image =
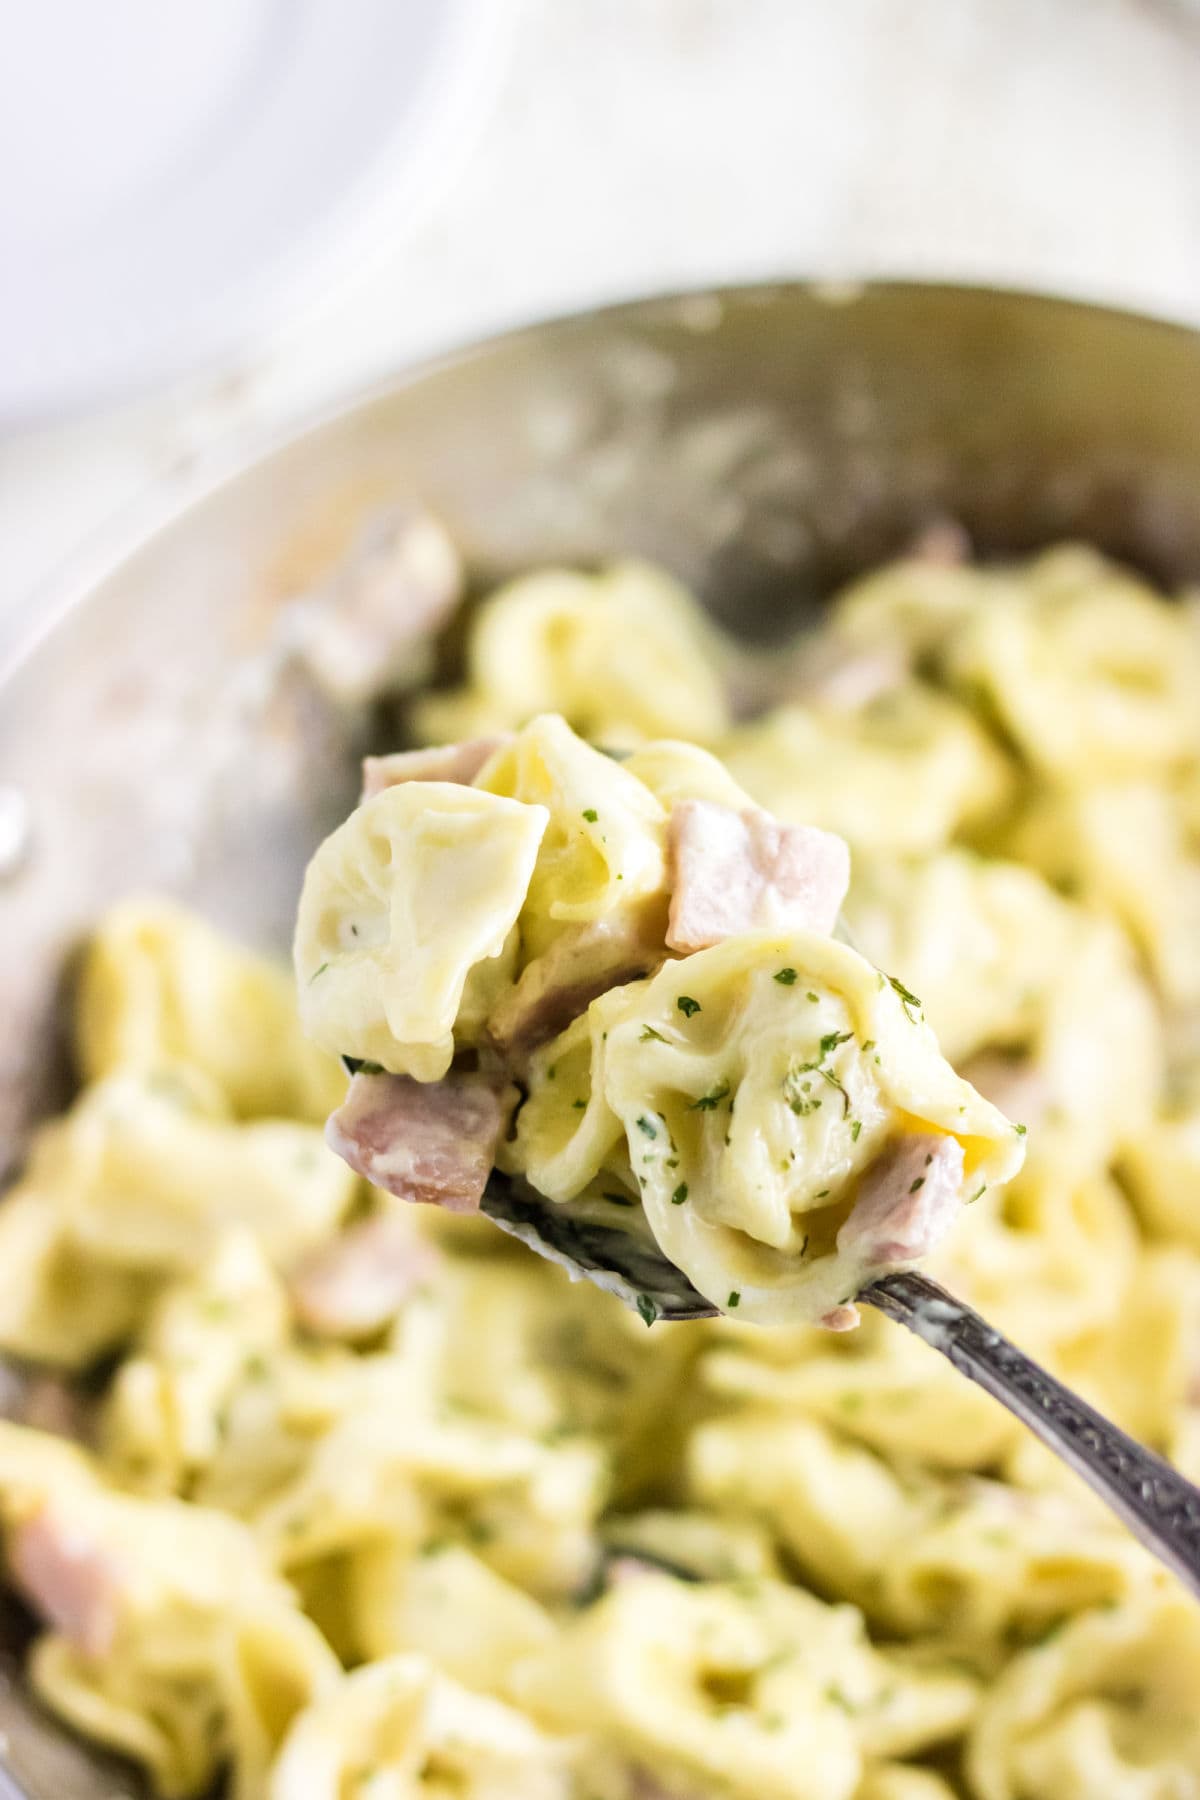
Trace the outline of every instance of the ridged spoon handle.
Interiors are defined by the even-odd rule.
[[[1146,1449],[1088,1405],[970,1308],[922,1273],[904,1272],[882,1277],[863,1290],[859,1298],[906,1327],[948,1358],[954,1367],[998,1400],[1090,1485],[1141,1542],[1195,1593],[1200,1594],[1200,1490],[1158,1455]]]

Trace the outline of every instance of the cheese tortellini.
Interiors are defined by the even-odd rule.
[[[296,936],[296,960],[305,1028],[325,1047],[430,1081],[447,1072],[454,1054],[454,1028],[471,977],[504,956],[531,878],[549,815],[539,805],[522,806],[473,788],[441,783],[414,783],[388,788],[370,799],[326,841],[310,866],[301,900]]]
[[[718,662],[721,647],[716,632],[680,585],[652,565],[628,560],[593,576],[566,570],[547,570],[516,578],[484,601],[474,619],[467,657],[467,682],[459,692],[427,696],[417,704],[415,719],[421,737],[439,743],[522,726],[540,713],[561,713],[580,734],[605,745],[627,745],[667,735],[708,743],[722,735],[730,715]]]
[[[0,1545],[5,1580],[34,1615],[28,1678],[45,1710],[136,1764],[157,1799],[438,1800],[1180,1800],[1200,1794],[1200,1610],[1006,1411],[870,1307],[855,1331],[842,1304],[876,1267],[916,1257],[1125,1428],[1200,1476],[1200,1024],[1192,924],[1200,805],[1200,691],[1187,612],[1072,546],[1015,567],[909,557],[856,583],[794,651],[731,655],[681,588],[643,565],[519,577],[468,619],[465,686],[408,703],[418,737],[481,741],[373,760],[362,804],[313,863],[297,936],[300,984],[171,901],[131,898],[98,922],[73,997],[81,1093],[36,1135],[0,1214],[0,1348],[9,1359],[0,1432]],[[471,1210],[494,1163],[559,1218],[602,1223],[685,1267],[723,1316],[687,1326],[655,1322],[528,1253]],[[356,1174],[322,1142],[318,1123],[333,1107]],[[745,718],[756,666],[773,710]],[[386,586],[375,584],[372,623],[388,638]]]
[[[819,825],[843,834],[856,847],[923,855],[943,845],[955,831],[996,811],[1007,800],[1014,781],[1008,761],[968,709],[952,698],[914,682],[879,695],[855,713],[816,704],[791,703],[736,729],[720,748],[728,768],[760,804],[779,817]]]
[[[886,1244],[907,1234],[898,1220],[879,1232],[855,1230],[855,1204],[886,1165],[902,1205],[936,1189],[935,1206],[952,1215],[960,1199],[976,1199],[1014,1173],[1021,1160],[1020,1138],[1011,1124],[950,1070],[922,1018],[914,996],[845,946],[818,935],[751,934],[664,966],[652,980],[592,1005],[586,1038],[579,1027],[540,1050],[530,1070],[530,1095],[518,1118],[513,1161],[552,1199],[569,1200],[612,1170],[617,1137],[651,1231],[665,1253],[716,1304],[758,1323],[822,1317],[848,1302],[882,1266],[921,1255],[916,1240],[940,1235],[935,1220],[915,1222],[914,1239],[889,1256]]]

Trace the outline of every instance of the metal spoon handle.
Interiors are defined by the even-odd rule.
[[[882,1277],[863,1290],[859,1298],[910,1329],[1006,1407],[1084,1479],[1147,1548],[1196,1593],[1200,1594],[1200,1490],[1162,1459],[1133,1440],[1047,1372],[971,1309],[925,1275],[907,1271]]]

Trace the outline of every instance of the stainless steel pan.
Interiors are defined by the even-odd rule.
[[[368,718],[326,707],[289,665],[280,608],[382,498],[416,494],[443,515],[481,580],[537,562],[635,552],[661,559],[691,583],[725,625],[759,641],[792,629],[837,581],[895,551],[917,526],[946,514],[965,523],[982,552],[1022,551],[1064,536],[1084,536],[1171,582],[1200,577],[1200,334],[1150,320],[1021,294],[886,284],[854,289],[786,284],[649,301],[527,329],[394,381],[333,415],[182,510],[114,568],[58,598],[49,627],[17,659],[0,687],[0,1168],[16,1164],[29,1122],[58,1102],[71,1077],[59,1040],[59,1000],[72,949],[94,913],[117,894],[148,885],[177,892],[251,940],[283,947],[304,858],[347,802]],[[95,1800],[135,1788],[40,1720],[10,1679],[0,1691],[11,1766],[33,1800]],[[19,1625],[0,1616],[13,1671]]]

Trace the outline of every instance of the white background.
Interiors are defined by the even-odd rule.
[[[439,348],[517,321],[645,291],[764,275],[885,273],[991,280],[1110,300],[1200,322],[1200,13],[1186,0],[513,0],[512,29],[475,137],[464,149],[431,216],[405,238],[381,214],[374,249],[329,276],[320,304],[303,306],[226,366],[105,412],[0,438],[0,614],[28,612],[59,561],[153,485],[256,441],[342,392]]]

